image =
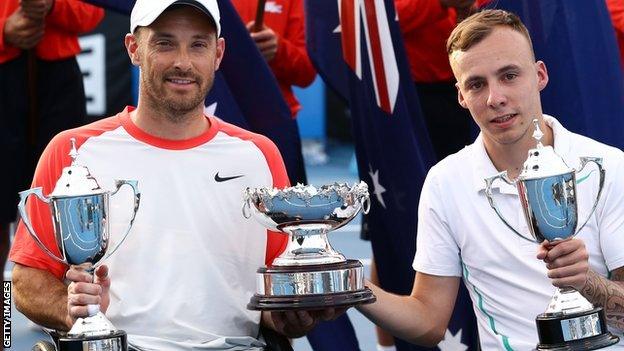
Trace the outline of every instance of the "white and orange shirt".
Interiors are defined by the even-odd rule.
[[[238,343],[253,342],[258,333],[260,313],[247,310],[246,305],[255,291],[257,267],[272,261],[285,247],[287,236],[269,232],[254,220],[242,217],[243,191],[248,187],[285,187],[289,183],[282,159],[276,147],[266,138],[231,125],[213,117],[207,117],[211,124],[210,129],[198,137],[180,141],[164,140],[145,133],[132,122],[129,107],[118,115],[57,135],[46,148],[38,164],[32,187],[43,187],[43,194],[50,194],[64,167],[70,165],[70,138],[76,138],[78,151],[77,164],[86,166],[104,189],[113,191],[115,179],[137,180],[141,196],[141,203],[130,233],[114,254],[103,262],[110,267],[111,287],[111,303],[106,314],[116,327],[126,331],[132,344],[146,349],[206,349]],[[35,245],[21,222],[10,255],[12,261],[28,266],[46,270],[62,280],[67,267],[54,261]],[[133,206],[132,189],[123,186],[110,200],[111,250],[119,242],[128,225]],[[49,248],[57,253],[48,205],[31,197],[27,207],[34,228]]]

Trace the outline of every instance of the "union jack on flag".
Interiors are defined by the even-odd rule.
[[[400,81],[395,51],[389,25],[384,1],[374,0],[340,0],[339,10],[343,56],[347,64],[355,73],[359,79],[362,79],[361,30],[361,20],[364,24],[365,42],[368,54],[369,66],[371,67],[377,105],[388,114],[392,114],[397,100]]]

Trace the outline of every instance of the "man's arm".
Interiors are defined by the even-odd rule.
[[[12,271],[13,291],[16,308],[31,320],[40,325],[58,330],[69,330],[71,323],[67,311],[67,286],[53,275],[47,271],[21,265],[16,263]]]
[[[411,296],[401,296],[389,293],[371,284],[367,283],[377,298],[376,303],[358,306],[358,310],[377,325],[395,336],[416,344],[431,347],[437,345],[443,338],[453,311],[459,285],[460,277],[447,277],[435,276],[417,272]]]
[[[559,287],[572,287],[578,291],[589,301],[596,306],[600,306],[604,308],[609,326],[624,331],[624,267],[612,270],[610,280],[598,274],[591,269],[588,262],[588,254],[583,241],[578,238],[561,242],[553,246],[547,242],[542,243],[538,251],[538,257],[546,262],[548,270],[548,277],[552,279],[552,285]]]
[[[596,306],[601,306],[605,309],[608,325],[621,331],[624,331],[624,267],[621,267],[611,272],[611,278],[608,279],[590,270],[587,275],[587,280],[580,291],[582,295]]]

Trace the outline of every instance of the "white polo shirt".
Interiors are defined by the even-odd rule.
[[[433,167],[428,174],[422,190],[418,214],[417,249],[413,264],[414,270],[432,275],[462,277],[470,293],[477,318],[482,350],[532,350],[538,342],[535,317],[544,312],[556,289],[547,277],[545,264],[536,258],[538,245],[521,238],[508,229],[491,207],[485,195],[485,179],[499,173],[486,153],[481,134],[475,142],[457,153],[446,158]],[[590,255],[589,262],[594,271],[604,276],[609,272],[624,265],[624,152],[568,131],[553,117],[544,115],[544,120],[554,131],[554,149],[565,161],[569,167],[579,168],[579,156],[602,156],[606,176],[603,193],[596,210],[577,237],[583,239]],[[519,231],[530,236],[515,187],[500,181],[495,183],[494,199],[509,223]],[[589,164],[577,178],[579,226],[587,218],[597,194],[599,177],[595,165]],[[624,341],[612,348],[624,350]]]

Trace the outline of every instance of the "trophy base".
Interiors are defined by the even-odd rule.
[[[539,351],[570,351],[593,350],[602,348],[613,345],[619,342],[619,338],[608,331],[606,319],[603,309],[599,306],[590,310],[570,314],[558,313],[545,313],[537,316],[536,321],[539,339],[540,343],[535,347]]]
[[[310,310],[321,309],[333,307],[347,307],[361,304],[365,304],[375,302],[376,298],[370,289],[366,288],[364,290],[348,293],[339,293],[324,295],[298,296],[268,297],[255,294],[246,307],[251,310],[268,311]]]
[[[374,302],[376,299],[371,290],[364,286],[363,266],[358,260],[347,260],[346,262],[318,265],[296,266],[283,266],[261,267],[257,272],[257,292],[251,299],[246,308],[252,310],[285,311],[292,310],[310,310],[334,307],[346,307]]]
[[[127,333],[121,330],[111,331],[110,334],[94,336],[85,336],[77,337],[63,336],[59,337],[57,343],[59,351],[82,351],[87,350],[110,351],[128,351],[127,340]]]

